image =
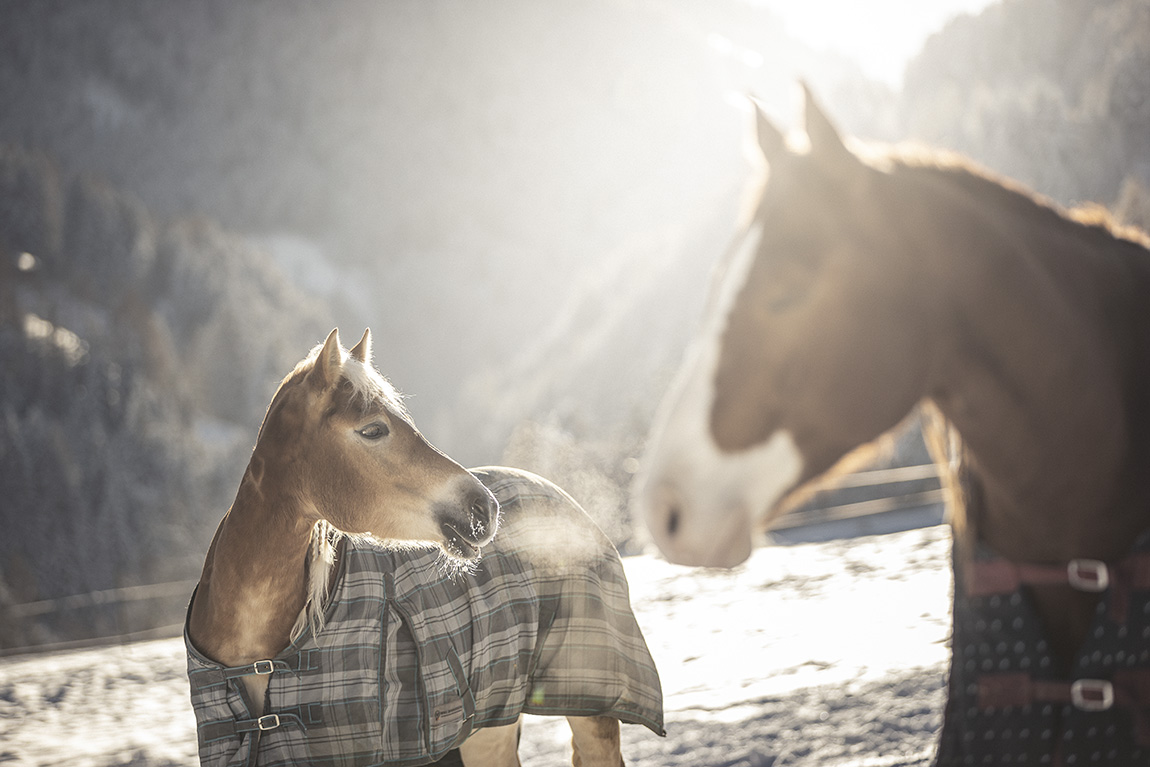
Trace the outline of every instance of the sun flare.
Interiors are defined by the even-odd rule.
[[[875,0],[866,4],[847,0],[754,0],[753,4],[767,8],[778,15],[792,35],[818,51],[833,51],[855,59],[867,75],[895,86],[900,85],[906,63],[918,53],[927,37],[941,29],[949,19],[959,14],[978,12],[997,0]]]

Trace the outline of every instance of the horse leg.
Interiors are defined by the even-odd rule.
[[[620,722],[613,717],[567,717],[572,733],[573,759],[573,767],[623,767],[624,763],[621,753]]]
[[[459,748],[464,767],[521,767],[518,755],[521,719],[509,725],[480,728],[470,735]]]

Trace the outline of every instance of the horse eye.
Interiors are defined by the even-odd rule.
[[[364,438],[370,440],[377,440],[389,435],[389,428],[384,424],[376,422],[362,428],[357,432]]]

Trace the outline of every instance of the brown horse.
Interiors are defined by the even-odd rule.
[[[415,426],[394,389],[372,366],[370,332],[349,352],[342,348],[335,331],[284,379],[271,402],[235,500],[216,531],[189,612],[186,636],[192,668],[221,674],[220,689],[233,690],[222,697],[229,734],[257,735],[250,753],[253,765],[259,756],[259,735],[283,721],[282,711],[265,714],[273,671],[279,673],[281,653],[302,635],[320,633],[332,588],[328,574],[338,572],[334,559],[345,551],[334,544],[353,532],[355,540],[424,542],[442,549],[427,562],[429,590],[447,580],[470,583],[476,563],[450,579],[441,571],[443,553],[458,561],[475,563],[499,527],[499,504],[484,482],[430,445]],[[576,764],[620,766],[618,718],[592,716],[571,718]],[[517,766],[518,725],[513,716],[508,725],[479,730],[446,758],[457,764]],[[506,495],[527,515],[558,508],[594,526],[564,493],[550,485],[520,503],[524,486],[543,486],[544,482],[494,470],[482,475],[502,480]],[[577,532],[608,554],[608,565],[619,564],[611,543],[581,528]],[[365,585],[392,583],[397,576],[367,569]],[[418,561],[428,547],[408,546],[400,560]],[[357,685],[355,662],[343,663],[338,671]],[[381,558],[368,545],[362,561]],[[205,741],[205,722],[200,720],[201,755]],[[335,753],[355,753],[337,743]],[[372,710],[379,730],[379,703]],[[290,760],[308,759],[289,752]]]
[[[1150,756],[1150,622],[1150,562],[1142,553],[1150,518],[1150,259],[1144,233],[1120,229],[1099,211],[1067,211],[955,157],[917,152],[866,154],[850,150],[807,92],[805,147],[793,146],[756,107],[757,138],[769,174],[729,255],[720,265],[703,327],[658,415],[637,492],[654,540],[672,561],[730,567],[749,556],[752,536],[791,507],[813,480],[855,466],[879,440],[916,411],[924,414],[929,445],[950,490],[956,593],[950,693],[939,755],[940,764],[1141,763]]]

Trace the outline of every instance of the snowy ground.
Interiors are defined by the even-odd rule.
[[[949,530],[941,525],[893,534],[759,549],[747,564],[731,572],[681,568],[647,556],[626,559],[633,604],[663,678],[668,735],[661,739],[639,726],[624,726],[624,753],[628,764],[667,767],[889,767],[927,764],[941,723],[949,625]],[[0,765],[66,765],[80,767],[196,765],[194,722],[189,703],[181,641],[162,640],[102,649],[0,661]],[[569,764],[568,732],[562,720],[529,718],[520,752],[525,767]]]

